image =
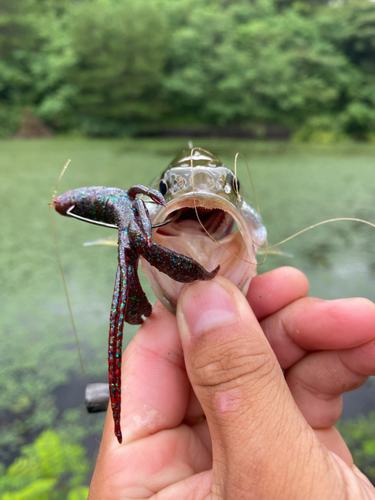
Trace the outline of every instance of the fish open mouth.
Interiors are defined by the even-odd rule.
[[[199,232],[206,233],[206,231],[210,234],[212,238],[219,239],[231,233],[234,223],[234,219],[229,213],[219,209],[215,209],[211,210],[203,207],[199,207],[195,210],[194,208],[183,208],[170,214],[171,218],[178,216],[174,222],[158,228],[156,234],[159,236],[171,236],[183,232],[194,233]]]
[[[161,207],[151,222],[157,224],[173,217],[180,210],[180,215],[175,221],[155,229],[153,238],[156,242],[173,251],[192,258],[201,264],[207,271],[211,271],[220,265],[219,274],[229,279],[245,293],[252,277],[256,274],[256,253],[252,238],[251,230],[245,216],[229,201],[217,195],[211,195],[202,197],[189,195],[170,200],[167,208]],[[156,295],[170,311],[175,312],[178,297],[182,284],[173,280],[150,265],[142,258],[142,267]],[[236,225],[238,229],[234,230]]]

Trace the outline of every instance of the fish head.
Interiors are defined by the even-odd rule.
[[[265,242],[267,233],[260,216],[247,200],[233,171],[222,164],[220,160],[210,153],[199,148],[181,152],[167,168],[150,186],[163,194],[167,207],[148,204],[149,215],[153,225],[160,224],[181,210],[181,214],[175,221],[153,230],[153,240],[175,252],[193,258],[209,271],[220,265],[219,274],[224,276],[234,283],[246,295],[252,277],[257,273],[256,253],[259,247]],[[156,296],[171,312],[175,313],[178,295],[183,285],[175,281],[153,267],[142,258],[142,268]]]

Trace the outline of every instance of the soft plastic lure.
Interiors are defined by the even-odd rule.
[[[186,283],[198,280],[210,280],[218,273],[219,266],[209,273],[204,267],[191,258],[164,247],[152,239],[152,226],[147,208],[143,200],[136,198],[137,194],[149,196],[156,204],[167,207],[163,197],[159,191],[136,184],[126,192],[117,188],[97,187],[81,188],[69,191],[53,199],[53,205],[58,213],[94,224],[118,229],[118,265],[110,316],[109,342],[108,355],[110,397],[117,439],[121,444],[122,438],[120,422],[121,406],[121,359],[124,322],[135,325],[143,322],[143,316],[148,317],[151,313],[152,307],[140,285],[137,272],[139,258],[143,257],[149,264],[176,281]]]

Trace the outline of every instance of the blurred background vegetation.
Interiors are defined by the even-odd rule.
[[[61,283],[47,209],[60,169],[70,157],[73,161],[59,188],[59,192],[80,186],[105,185],[127,189],[134,183],[148,184],[194,136],[196,145],[212,150],[230,168],[236,151],[241,151],[249,160],[270,243],[275,243],[320,220],[346,216],[375,221],[375,167],[375,3],[368,0],[329,1],[313,0],[0,0],[0,202],[2,210],[2,241],[0,261],[0,500],[87,499],[87,487],[99,444],[104,414],[88,415],[83,404],[84,382]],[[108,319],[116,266],[116,248],[81,246],[85,242],[109,235],[108,230],[54,216],[61,257],[80,340],[84,366],[89,382],[106,381]],[[330,299],[360,295],[375,301],[374,231],[358,223],[335,223],[302,235],[282,248],[294,257],[270,256],[259,273],[281,265],[292,265],[305,271],[311,283],[310,294]],[[345,396],[344,421],[339,425],[358,465],[375,484],[374,389],[372,384]],[[241,184],[249,193],[251,185],[243,166],[239,165]],[[125,346],[137,328],[125,325]],[[153,296],[146,280],[141,279],[148,296]]]
[[[50,132],[74,132],[91,136],[114,136],[168,132],[180,128],[204,131],[215,129],[245,129],[257,138],[292,135],[296,140],[332,142],[348,137],[363,140],[375,140],[375,3],[366,0],[136,0],[0,0],[0,134],[4,137],[17,133],[27,136],[33,118],[40,118]]]

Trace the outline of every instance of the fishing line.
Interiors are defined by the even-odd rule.
[[[365,220],[357,218],[347,217],[342,217],[336,218],[329,219],[316,223],[301,230],[286,238],[275,244],[269,245],[266,238],[266,245],[257,246],[260,248],[264,248],[266,252],[270,249],[279,246],[304,233],[314,228],[331,222],[342,221],[353,221],[362,223],[370,226],[375,228],[375,224]],[[236,161],[239,154],[245,162],[251,184],[255,202],[258,213],[261,215],[261,212],[257,200],[254,186],[251,174],[248,163],[244,155],[240,153],[237,153],[235,159],[235,175],[237,175],[236,171],[237,163]],[[257,264],[259,265],[264,264],[263,263]]]
[[[71,161],[71,159],[68,159],[67,163],[64,166],[61,172],[59,177],[54,191],[52,197],[53,200],[55,200],[58,188],[62,178]]]
[[[237,164],[238,156],[241,156],[245,163],[247,169],[248,175],[251,185],[255,203],[257,211],[261,218],[261,213],[256,194],[255,188],[252,177],[248,162],[245,156],[241,152],[237,152],[235,156],[234,165],[234,172],[237,179],[238,179],[237,170]],[[265,248],[265,252],[264,256],[263,261],[257,264],[257,266],[261,266],[265,263],[267,259],[268,249],[269,248],[268,243],[268,235],[265,241],[266,246],[260,245],[254,241],[258,248]],[[236,191],[238,202],[240,202],[239,188]]]
[[[56,253],[59,267],[62,279],[68,309],[78,353],[79,360],[81,372],[86,386],[88,382],[86,374],[83,364],[82,353],[79,340],[71,306],[70,302],[65,278],[64,273],[61,262],[56,233],[52,212],[53,203],[49,203],[49,212]],[[53,200],[55,200],[58,188],[61,180],[71,160],[68,161],[63,168],[58,180],[55,190],[53,194]]]
[[[283,244],[299,235],[309,230],[319,226],[322,225],[332,222],[341,221],[353,221],[362,223],[370,226],[375,228],[375,224],[368,221],[357,218],[343,217],[341,218],[335,218],[322,221],[314,224],[308,227],[303,229],[281,241],[275,244],[271,245],[270,245],[266,248],[271,248],[282,245]]]
[[[238,156],[242,156],[241,157],[244,161],[247,168],[249,178],[251,185],[257,211],[261,216],[261,213],[256,194],[255,188],[252,177],[250,169],[246,158],[242,153],[238,152],[237,152],[235,156],[234,165],[234,172],[237,179],[238,179],[237,170],[237,166]],[[238,201],[240,201],[239,192],[239,190],[236,190]]]

